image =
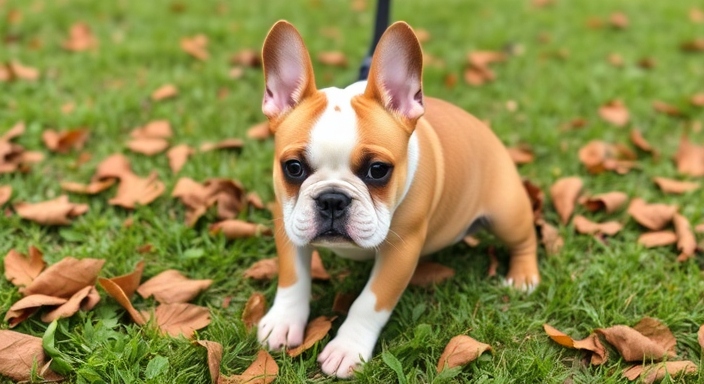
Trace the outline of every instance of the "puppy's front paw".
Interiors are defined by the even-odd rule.
[[[308,315],[307,310],[306,312],[291,310],[281,310],[274,306],[269,311],[259,322],[257,334],[259,342],[264,346],[271,350],[278,350],[285,347],[295,347],[302,343]]]
[[[328,343],[319,356],[318,361],[321,365],[322,370],[325,374],[337,376],[339,378],[347,378],[351,377],[356,369],[360,367],[363,362],[369,360],[372,354],[375,340],[370,344],[363,340],[363,335],[357,335],[357,337],[350,337],[338,334],[338,336]]]
[[[518,290],[529,293],[533,292],[538,285],[540,280],[540,276],[536,268],[535,270],[528,268],[521,269],[519,268],[511,268],[506,276],[505,285],[510,286]]]

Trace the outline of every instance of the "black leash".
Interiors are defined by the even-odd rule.
[[[360,68],[358,81],[362,81],[367,79],[374,51],[382,35],[388,26],[390,21],[390,4],[391,0],[377,0],[377,4],[375,24],[373,41],[371,47],[367,56],[364,60]]]

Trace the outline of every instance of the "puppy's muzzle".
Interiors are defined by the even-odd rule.
[[[345,228],[345,224],[348,208],[353,200],[349,196],[343,193],[335,191],[321,193],[315,200],[317,211],[318,209],[319,236],[323,237],[334,236],[348,237]]]

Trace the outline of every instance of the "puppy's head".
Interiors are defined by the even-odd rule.
[[[282,207],[286,233],[293,243],[299,246],[308,244],[370,248],[379,246],[387,236],[394,212],[409,189],[418,156],[417,143],[412,136],[417,121],[424,112],[421,78],[422,55],[419,43],[412,30],[407,24],[400,22],[389,27],[380,40],[373,57],[368,81],[343,89],[333,88],[317,90],[309,54],[298,31],[289,23],[280,20],[271,29],[265,40],[262,53],[266,88],[262,107],[275,138],[275,152],[273,177],[276,196]]]

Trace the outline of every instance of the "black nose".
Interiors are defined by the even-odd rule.
[[[316,204],[320,213],[323,217],[336,219],[341,217],[344,214],[346,207],[350,205],[351,201],[350,197],[342,193],[334,192],[328,192],[320,194],[316,199]]]

